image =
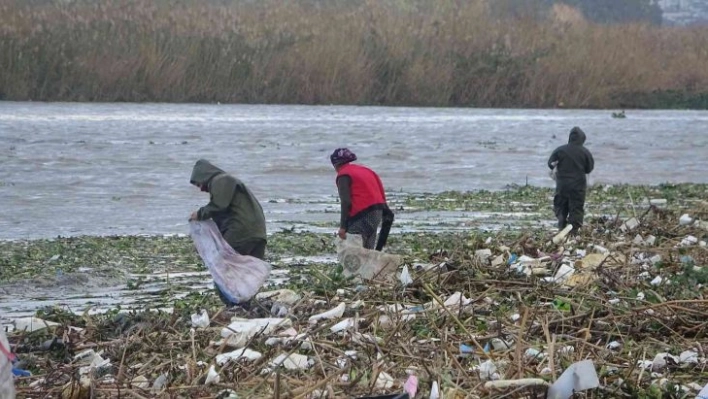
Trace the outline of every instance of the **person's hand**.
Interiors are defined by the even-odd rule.
[[[190,216],[189,221],[193,221],[197,220],[198,216],[197,212],[195,211],[193,212],[192,212]]]
[[[342,240],[346,239],[346,230],[344,228],[340,228],[338,232],[338,234],[339,238],[344,239]]]

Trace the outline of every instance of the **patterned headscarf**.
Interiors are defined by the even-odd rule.
[[[357,160],[356,155],[347,148],[338,148],[331,154],[330,159],[333,166],[337,166],[345,164]]]

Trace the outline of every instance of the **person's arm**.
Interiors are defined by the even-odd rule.
[[[550,157],[548,161],[548,166],[550,169],[554,169],[554,168],[557,164],[559,160],[559,149],[555,149],[557,150],[554,150]]]
[[[590,174],[594,169],[594,159],[590,151],[586,149],[587,157],[585,171],[586,174]]]
[[[336,181],[338,189],[340,200],[341,207],[340,224],[340,229],[346,230],[347,226],[347,223],[352,204],[351,197],[351,178],[346,175],[338,177]]]
[[[229,180],[229,176],[222,176],[224,177],[215,178],[210,187],[211,201],[205,206],[200,208],[197,212],[197,220],[206,220],[212,218],[214,215],[227,210],[233,198],[235,186],[235,182]]]

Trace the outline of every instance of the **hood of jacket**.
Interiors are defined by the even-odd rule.
[[[575,128],[572,128],[569,135],[569,139],[568,143],[571,144],[578,145],[582,145],[584,144],[586,140],[586,136],[582,129],[578,127],[573,127]]]
[[[190,180],[190,183],[196,186],[206,186],[212,178],[219,174],[225,173],[223,170],[217,167],[208,161],[204,159],[199,159],[195,164],[193,168]]]

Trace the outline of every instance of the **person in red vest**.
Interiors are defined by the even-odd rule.
[[[393,221],[393,214],[388,207],[383,185],[378,175],[372,170],[364,166],[351,163],[357,160],[356,155],[347,148],[338,148],[331,154],[330,159],[337,173],[336,184],[338,189],[341,205],[341,211],[340,226],[338,234],[341,239],[345,239],[348,233],[362,235],[364,248],[381,250],[385,242],[388,231],[384,233],[383,229],[378,246],[376,240],[378,227],[383,222],[390,230],[390,225]]]

